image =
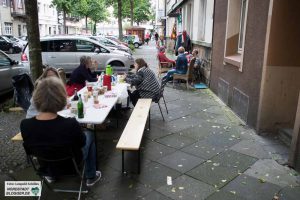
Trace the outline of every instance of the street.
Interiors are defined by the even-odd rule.
[[[157,104],[152,102],[151,113],[151,129],[145,131],[142,143],[141,154],[141,174],[135,174],[136,168],[136,154],[126,153],[126,169],[131,172],[121,175],[121,152],[116,150],[116,144],[123,130],[130,115],[131,111],[125,113],[118,128],[112,125],[103,130],[97,130],[99,165],[102,172],[102,180],[92,188],[88,195],[83,195],[84,199],[130,200],[135,199],[147,199],[151,200],[160,199],[200,199],[217,200],[221,199],[258,200],[272,200],[276,195],[281,199],[296,200],[300,197],[299,176],[295,171],[279,163],[286,163],[289,149],[281,143],[277,137],[263,137],[258,135],[243,122],[218,98],[208,89],[199,90],[193,89],[185,90],[185,83],[178,84],[173,88],[172,83],[168,83],[164,93],[169,113],[164,109],[162,110],[167,121],[163,121]],[[4,180],[38,180],[32,169],[26,162],[25,154],[21,143],[11,141],[10,138],[18,132],[20,121],[24,116],[24,112],[16,113],[0,113],[1,168],[0,175],[1,181],[0,193],[3,194],[3,188]],[[134,54],[134,58],[144,58],[152,70],[157,72],[156,49],[152,40],[148,46],[143,44]],[[43,187],[43,199],[73,199],[75,195],[54,193]]]

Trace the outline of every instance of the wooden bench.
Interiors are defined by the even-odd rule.
[[[10,139],[13,141],[23,141],[23,139],[20,131],[19,133],[18,133],[13,137]]]
[[[116,147],[117,149],[122,150],[122,173],[124,173],[124,151],[137,151],[138,153],[138,175],[140,172],[140,146],[145,127],[146,126],[147,118],[149,118],[149,130],[150,128],[150,109],[152,101],[152,99],[139,99],[134,109],[120,138]]]

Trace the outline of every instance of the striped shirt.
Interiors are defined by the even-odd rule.
[[[159,93],[160,87],[159,83],[153,71],[147,67],[143,67],[139,69],[136,74],[128,75],[126,78],[126,82],[130,83],[131,85],[136,86],[137,90],[139,91],[139,95],[143,98],[150,98],[154,99],[158,97]]]

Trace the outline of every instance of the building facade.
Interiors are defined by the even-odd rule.
[[[25,8],[24,1],[22,0],[0,0],[0,31],[2,35],[12,35],[17,37],[19,36],[26,35],[27,33],[25,18]]]
[[[167,46],[170,51],[174,50],[175,40],[171,39],[171,35],[174,29],[176,29],[176,34],[179,35],[185,29],[190,36],[192,45],[192,49],[199,49],[199,56],[203,59],[209,61],[204,70],[204,75],[206,84],[210,83],[211,56],[212,48],[213,21],[214,5],[214,0],[167,0],[166,3],[166,12],[167,16],[166,25]]]
[[[299,99],[300,81],[300,59],[299,55],[300,49],[299,42],[300,28],[298,24],[300,17],[300,2],[296,0],[287,1],[283,0],[215,0],[215,7],[213,43],[212,61],[211,82],[210,88],[242,119],[259,133],[276,133],[281,129],[287,129],[294,130],[292,137],[299,135],[299,116],[297,121],[296,117]],[[298,136],[298,143],[295,143],[293,152],[298,151],[299,165],[300,170],[300,161],[299,138]],[[298,107],[298,117],[300,110]]]
[[[40,36],[53,35],[60,34],[61,32],[61,28],[59,24],[58,23],[58,13],[56,7],[52,6],[52,0],[38,0],[38,8],[39,22],[39,26]]]

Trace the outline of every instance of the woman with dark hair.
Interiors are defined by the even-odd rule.
[[[141,58],[137,58],[139,59],[136,59],[134,64],[136,72],[136,74],[129,75],[125,78],[126,82],[136,87],[136,90],[133,92],[128,91],[129,96],[132,103],[135,106],[139,98],[150,98],[154,99],[158,97],[160,88],[160,86],[157,80],[154,72],[150,69],[149,68],[146,62]]]

